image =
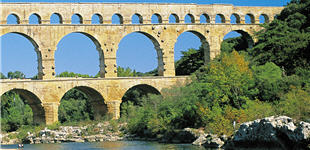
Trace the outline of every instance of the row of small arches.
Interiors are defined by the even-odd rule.
[[[61,15],[57,13],[55,13],[51,15],[50,20],[50,24],[63,24],[63,19]],[[15,14],[10,14],[7,18],[7,24],[20,24],[20,20],[18,16]],[[242,19],[239,14],[233,13],[229,19],[231,24],[238,24],[242,23]],[[38,14],[34,13],[29,18],[29,24],[41,24],[41,18]],[[123,24],[124,22],[122,15],[118,14],[114,14],[111,19],[112,19],[111,23],[114,24]],[[143,17],[139,14],[137,13],[132,16],[131,21],[132,24],[143,24]],[[74,24],[83,24],[83,19],[81,15],[79,14],[74,14],[71,18],[71,23]],[[94,24],[101,24],[103,23],[103,19],[101,15],[99,14],[95,14],[92,16],[91,23]],[[245,18],[244,19],[244,23],[249,24],[253,24],[255,23],[255,19],[254,15],[250,14],[246,14]],[[162,17],[158,14],[153,14],[151,18],[151,23],[158,24],[158,23],[162,23]],[[229,23],[225,21],[227,20],[225,16],[221,14],[217,14],[215,18],[215,23]],[[171,14],[169,17],[169,23],[180,23],[180,18],[175,14]],[[211,18],[206,14],[202,14],[200,17],[200,23],[211,23]],[[187,14],[184,19],[184,23],[195,23],[195,19],[193,15],[191,14]],[[268,23],[269,21],[269,17],[265,14],[261,14],[259,17],[259,23]]]

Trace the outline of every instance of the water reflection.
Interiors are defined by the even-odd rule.
[[[164,144],[155,142],[133,141],[118,141],[114,142],[105,142],[83,143],[72,143],[50,144],[25,144],[23,150],[104,150],[156,150],[206,150],[202,147],[194,146],[190,144]],[[2,150],[3,149],[16,149],[18,145],[1,145]]]

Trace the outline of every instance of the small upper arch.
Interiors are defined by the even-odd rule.
[[[259,17],[259,23],[269,23],[270,22],[269,17],[267,14],[261,14]]]
[[[62,24],[63,23],[63,19],[62,16],[58,13],[53,13],[50,18],[50,24]]]
[[[6,23],[9,24],[20,24],[20,19],[18,15],[14,13],[12,13],[8,15],[6,19]]]
[[[233,13],[230,18],[231,22],[229,23],[234,24],[239,24],[241,21],[240,15],[236,14],[238,13]]]
[[[82,24],[83,23],[83,19],[81,15],[77,13],[76,13],[72,15],[71,20],[71,24]]]
[[[177,14],[173,13],[169,16],[169,23],[179,23],[180,21],[179,16]]]
[[[94,24],[102,24],[103,23],[103,19],[102,15],[98,14],[100,13],[96,13],[92,16],[91,21],[91,23]]]
[[[112,19],[111,23],[114,24],[123,24],[123,16],[121,14],[117,13],[116,13],[112,16],[111,20]]]
[[[255,23],[255,18],[253,14],[249,13],[247,13],[245,17],[245,23],[247,24],[251,24]]]
[[[200,23],[210,23],[210,18],[208,14],[204,13],[200,15]]]
[[[162,18],[160,14],[156,13],[154,13],[151,18],[151,23],[156,23],[154,24],[158,23],[156,24],[161,23],[162,23]]]
[[[189,13],[185,16],[184,21],[184,23],[195,23],[195,19],[193,15]]]
[[[135,13],[132,17],[131,20],[132,18],[132,24],[143,24],[143,18],[139,13]]]
[[[215,19],[215,23],[225,23],[226,22],[225,17],[223,14],[217,14]]]
[[[37,13],[33,13],[33,14],[29,16],[29,24],[41,24],[41,18]]]

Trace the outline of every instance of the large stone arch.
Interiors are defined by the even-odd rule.
[[[105,75],[105,68],[104,51],[102,49],[101,45],[98,39],[99,39],[96,34],[89,33],[82,31],[73,31],[75,32],[70,32],[62,34],[61,38],[56,40],[57,41],[56,48],[57,47],[60,41],[66,36],[72,33],[79,33],[89,38],[94,43],[99,54],[99,69],[100,77],[104,77]],[[54,54],[54,59],[55,57],[55,52]],[[58,47],[56,50],[57,51]]]
[[[119,43],[128,35],[132,33],[139,33],[145,36],[149,39],[150,39],[153,44],[155,49],[157,53],[158,65],[158,76],[163,76],[164,69],[163,56],[163,51],[161,47],[160,46],[159,39],[155,38],[156,37],[149,32],[147,31],[130,31],[123,34],[123,36],[119,39],[121,39]],[[116,52],[117,53],[118,49]]]
[[[87,102],[90,103],[92,108],[94,111],[94,119],[97,120],[101,119],[107,112],[107,106],[105,101],[101,93],[97,91],[99,90],[94,88],[93,88],[89,86],[73,86],[75,87],[66,90],[65,89],[63,94],[62,92],[62,96],[60,100],[59,99],[59,104],[61,103],[61,99],[63,98],[66,93],[72,89],[76,89],[82,92],[87,95],[89,101]]]
[[[15,88],[6,91],[2,91],[1,95],[0,95],[2,98],[2,95],[8,92],[14,92],[20,96],[21,98],[25,100],[24,103],[29,105],[31,107],[33,114],[33,122],[36,124],[44,124],[46,123],[46,119],[45,110],[42,104],[42,102],[37,95],[30,91],[25,89],[19,88]]]
[[[136,88],[139,88],[143,91],[147,93],[158,94],[158,95],[162,95],[162,94],[155,86],[150,84],[146,84],[142,83],[143,84],[137,84],[127,88],[123,91],[125,91],[123,95],[122,94],[122,98],[129,90]]]
[[[137,90],[137,91],[142,93],[139,93],[143,96],[148,96],[146,95],[151,94],[162,95],[162,94],[159,89],[157,89],[154,85],[142,83],[141,84],[137,84],[126,88],[126,89],[123,90],[123,93],[121,93],[121,103],[125,102],[126,101],[131,101],[131,99],[128,99],[128,96],[126,100],[125,95],[130,95],[130,92],[134,91],[132,90]]]
[[[245,29],[232,29],[234,30],[229,30],[225,32],[223,38],[222,38],[223,40],[224,36],[233,31],[234,31],[242,35],[242,39],[243,37],[245,41],[246,40],[248,44],[248,48],[253,48],[255,39],[254,38],[251,34],[251,32]],[[223,41],[222,39],[222,41],[221,44]]]
[[[209,61],[210,62],[211,57],[210,56],[210,45],[209,41],[206,36],[202,34],[202,31],[189,29],[190,30],[184,30],[177,35],[177,38],[182,34],[186,32],[188,32],[192,33],[198,37],[200,39],[201,45],[204,50],[204,61],[206,65]]]
[[[39,46],[35,40],[27,34],[19,31],[17,32],[13,31],[10,31],[6,32],[1,32],[0,36],[3,36],[10,33],[17,34],[22,36],[28,40],[29,41],[30,41],[33,46],[37,56],[37,63],[38,75],[38,79],[42,79],[44,75],[43,71],[42,60],[42,56],[41,52],[39,48]]]

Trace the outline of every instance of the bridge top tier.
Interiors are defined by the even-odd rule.
[[[200,23],[200,16],[203,15],[210,21],[206,23],[214,23],[215,21],[216,15],[220,15],[228,23],[231,15],[234,15],[241,20],[241,24],[245,19],[245,15],[250,15],[253,20],[252,23],[258,23],[260,15],[265,16],[266,21],[273,20],[275,15],[280,13],[283,7],[269,7],[239,6],[235,6],[227,4],[211,4],[207,5],[195,4],[156,3],[0,3],[1,11],[0,20],[0,24],[6,24],[8,15],[13,14],[19,19],[19,24],[28,24],[30,15],[35,14],[40,18],[40,24],[49,24],[52,13],[60,16],[63,24],[71,24],[71,17],[76,13],[83,20],[83,24],[91,24],[92,16],[96,14],[100,17],[102,24],[110,24],[112,21],[112,16],[116,14],[122,19],[122,24],[130,24],[133,15],[136,14],[143,19],[143,23],[146,24],[151,23],[151,18],[154,14],[161,19],[160,23],[168,23],[170,15],[172,15],[177,18],[179,24],[180,23],[184,22],[185,16],[189,14],[193,23]]]

